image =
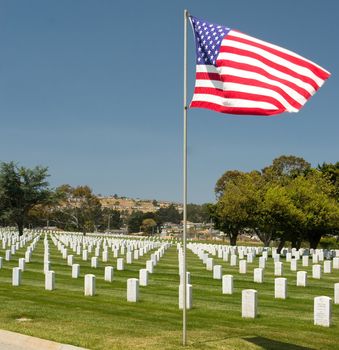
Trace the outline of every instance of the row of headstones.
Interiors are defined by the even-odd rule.
[[[218,245],[195,243],[190,243],[186,246],[198,255],[205,252],[205,251],[213,256],[217,256],[225,261],[229,261],[229,256],[235,255],[240,259],[244,259],[246,255],[248,262],[252,262],[254,257],[260,254],[267,259],[270,254],[275,261],[280,261],[280,256],[286,257],[286,261],[291,261],[292,258],[298,260],[302,258],[304,264],[308,263],[308,257],[312,254],[313,263],[318,263],[327,259],[329,260],[336,257],[339,258],[339,250],[307,249],[302,248],[298,250],[294,248],[290,249],[283,249],[279,255],[277,252],[277,248],[261,247],[230,246]]]
[[[325,261],[322,270],[322,265],[318,264],[312,265],[312,278],[317,279],[321,279],[322,275],[322,271],[327,274],[332,272],[332,261]],[[213,258],[208,258],[205,260],[206,270],[213,271],[213,276],[220,276],[222,273],[222,265],[214,265],[214,261]],[[274,276],[283,276],[284,267],[282,262],[274,262]],[[247,274],[247,260],[239,260],[239,274]],[[259,264],[259,268],[254,268],[254,276],[259,275],[263,275],[265,268],[266,264]],[[304,275],[307,277],[307,271],[297,271],[295,266],[293,269],[291,266],[291,271],[296,271],[297,273],[297,278]],[[333,269],[339,269],[339,264],[336,263],[336,261],[333,261]]]
[[[126,264],[132,264],[134,260],[138,260],[140,255],[141,256],[147,253],[156,246],[158,246],[158,244],[151,243],[153,244],[145,244],[144,246],[137,249],[133,251],[127,251],[126,256]],[[161,247],[155,253],[151,254],[151,260],[154,266],[162,255],[162,247],[168,247],[171,245],[168,243],[163,243]],[[71,267],[73,264],[74,259],[73,255],[67,255],[67,249],[62,246],[63,245],[58,245],[58,248],[62,253],[64,259],[67,259],[67,264]],[[124,258],[117,258],[117,270],[124,270]],[[97,268],[99,264],[98,256],[91,257],[91,267]],[[83,249],[82,254],[82,260],[85,261],[88,259],[88,251]],[[108,251],[103,251],[103,257],[102,261],[107,263],[108,259]],[[148,261],[147,263],[150,267],[151,263]],[[57,245],[56,241],[52,242]]]
[[[325,296],[314,297],[314,324],[326,327],[330,327],[332,320],[332,298]],[[258,306],[257,291],[253,289],[242,290],[242,305],[241,309],[243,318],[256,318],[258,313]],[[287,278],[275,278],[275,298],[280,299],[287,299]],[[223,294],[233,294],[233,275],[226,275],[222,277],[223,283],[222,290]],[[192,286],[189,282],[187,285],[186,294],[186,309],[192,309]],[[334,303],[339,305],[339,283],[334,284]],[[183,310],[183,284],[180,284],[179,289],[179,308]],[[188,274],[187,278],[188,282],[190,279]]]
[[[161,246],[154,254],[154,260],[150,260],[146,262],[146,269],[139,269],[139,279],[133,278],[127,280],[127,300],[135,302],[139,300],[139,286],[148,286],[148,274],[154,272],[153,268],[154,268],[163,256],[165,252],[172,244],[166,243]],[[94,296],[96,292],[96,279],[95,275],[91,274],[86,274],[84,280],[84,296]],[[55,271],[46,271],[45,276],[45,290],[55,290]],[[106,266],[104,272],[104,280],[109,282],[113,282],[114,268],[111,266]],[[72,278],[78,278],[80,274],[80,264],[72,264]]]
[[[326,327],[330,327],[332,323],[332,298],[325,296],[319,296],[314,298],[314,325]],[[257,291],[252,289],[242,290],[242,318],[256,318],[258,313],[258,304]],[[284,293],[283,291],[286,284],[286,279],[282,278],[278,278],[275,280],[279,280],[276,284],[275,292],[276,298],[284,298]],[[339,282],[335,286],[335,303],[339,305]]]
[[[96,256],[100,256],[100,247],[102,246],[104,251],[111,247],[113,252],[117,251],[116,254],[118,254],[120,248],[120,254],[124,256],[125,251],[129,251],[138,249],[150,244],[156,246],[165,242],[158,242],[153,239],[143,240],[134,240],[118,239],[102,237],[82,237],[71,235],[58,235],[57,238],[66,248],[70,247],[76,253],[80,255],[82,250],[87,249],[90,253],[94,247]]]
[[[206,270],[213,270],[214,262],[213,258],[209,257],[208,253],[196,246],[192,245],[188,247],[203,261],[206,266]],[[334,269],[339,269],[339,257],[334,257],[333,261],[329,260],[324,261],[323,268],[324,266],[324,273],[332,273],[332,265]],[[247,274],[247,264],[253,262],[253,254],[248,254],[246,260],[239,260],[239,273],[243,274]],[[277,260],[275,259],[274,267],[276,276],[283,276],[283,264],[279,260],[279,255]],[[321,278],[321,265],[317,264],[312,266],[312,270],[313,278]],[[267,259],[267,255],[262,255],[264,256],[259,257],[259,268],[265,269]],[[292,259],[290,262],[290,267],[291,271],[297,271],[298,268],[297,263],[298,259]],[[231,255],[231,259],[230,266],[238,266],[237,255]],[[303,267],[308,266],[308,256],[303,256]],[[223,256],[224,260],[228,261],[228,254]]]
[[[35,235],[29,234],[31,235],[24,235],[17,239],[16,237],[13,241],[9,241],[10,243],[9,245],[11,249],[7,249],[7,241],[5,240],[2,241],[3,249],[6,249],[5,252],[5,258],[6,262],[11,260],[13,255],[15,255],[18,250],[26,246],[26,244],[32,240],[35,242],[39,240],[40,235]],[[33,247],[31,245],[29,248]],[[29,250],[28,248],[27,251]]]
[[[118,259],[119,253],[119,246],[120,248],[120,254],[124,256],[126,252],[126,259],[127,263],[132,263],[133,258],[137,260],[140,256],[146,254],[151,250],[159,246],[162,243],[156,242],[145,242],[139,243],[135,244],[127,245],[127,249],[123,243],[120,247],[118,242],[114,247],[112,244],[113,257]],[[87,249],[82,249],[81,251],[81,246],[73,246],[73,251],[75,251],[77,255],[82,255],[82,258],[85,262],[88,258],[88,253],[91,253],[93,246],[89,245]],[[55,237],[51,237],[54,243],[62,253],[64,259],[66,259],[68,255],[68,251],[65,245],[59,241],[57,241]],[[108,246],[104,244],[102,255],[102,261],[107,262],[109,258]],[[100,246],[95,247],[95,255],[97,258],[100,254]]]

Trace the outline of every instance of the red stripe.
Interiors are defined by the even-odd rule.
[[[217,60],[217,66],[220,67],[224,67],[222,66],[245,70],[257,73],[262,75],[268,78],[269,79],[279,82],[289,87],[294,90],[307,99],[311,97],[312,96],[308,91],[304,89],[292,82],[288,80],[277,77],[269,73],[263,69],[256,66],[251,65],[243,63],[240,63],[228,60]]]
[[[196,79],[203,80],[209,80],[222,81],[222,79],[221,75],[217,73],[203,72],[197,72],[196,75]]]
[[[197,73],[196,79],[203,80],[208,80],[221,81],[227,83],[229,82],[252,86],[255,86],[268,89],[276,92],[282,96],[290,105],[298,109],[301,109],[302,105],[291,97],[289,94],[279,87],[263,82],[254,79],[244,78],[240,77],[231,75],[225,75],[219,76],[218,74],[212,73],[214,75],[216,75],[218,79],[214,79],[210,77],[211,74]]]
[[[240,99],[253,101],[260,102],[266,102],[271,104],[277,107],[280,111],[285,111],[286,109],[280,102],[272,97],[264,95],[247,93],[244,92],[234,91],[229,90],[225,91],[219,89],[209,88],[196,87],[194,91],[194,94],[208,94],[217,96],[222,97],[226,99]]]
[[[270,116],[278,114],[284,112],[284,110],[269,110],[258,108],[241,108],[233,107],[221,106],[213,103],[200,101],[193,101],[190,106],[190,108],[203,108],[216,111],[217,112],[230,114],[245,115],[255,115]]]
[[[277,63],[265,58],[262,56],[253,52],[246,50],[231,47],[231,46],[230,46],[225,45],[221,46],[219,51],[222,52],[230,53],[252,58],[258,60],[262,62],[268,66],[291,76],[299,79],[304,82],[309,84],[310,85],[316,90],[319,88],[318,84],[312,79],[310,77],[302,75],[296,72]]]
[[[252,41],[248,39],[233,36],[229,34],[226,38],[227,40],[231,40],[254,46],[258,48],[264,49],[264,50],[280,57],[300,66],[302,66],[309,69],[310,70],[320,78],[324,80],[326,80],[330,75],[330,74],[319,67],[315,65],[308,61],[304,60],[301,58],[290,55],[286,53],[270,47],[263,44]]]

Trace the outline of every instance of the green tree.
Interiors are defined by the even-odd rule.
[[[235,179],[226,183],[223,192],[216,205],[214,217],[217,226],[229,236],[231,245],[236,245],[238,235],[246,229],[253,227],[256,223],[258,205],[261,201],[259,189],[262,183],[262,176],[257,172],[256,171],[249,173],[242,173],[237,175]]]
[[[11,162],[7,163],[3,162],[0,166],[0,214],[2,218],[11,222],[15,222],[18,228],[19,235],[23,235],[23,230],[30,210],[35,206],[39,204],[46,204],[51,202],[52,198],[52,191],[48,188],[49,184],[46,180],[48,176],[47,167],[37,166],[31,169],[23,167],[18,167],[15,163]]]
[[[307,174],[307,172],[311,170],[311,164],[302,158],[290,155],[289,156],[283,155],[281,157],[275,158],[270,166],[266,167],[262,170],[263,175],[270,181],[288,182],[289,179],[294,178],[298,176],[303,174]]]
[[[207,204],[197,205],[199,204],[194,204],[190,203],[192,204],[187,204],[187,220],[192,222],[199,223],[205,223],[209,221],[210,217],[209,213],[208,206]]]
[[[322,236],[328,234],[332,234],[338,230],[339,226],[339,206],[337,201],[334,197],[335,188],[329,179],[324,176],[320,171],[314,170],[306,176],[299,176],[292,181],[288,187],[291,197],[296,207],[301,210],[304,214],[305,219],[302,227],[303,237],[309,241],[311,248],[316,248]]]
[[[78,186],[74,188],[68,185],[62,185],[56,189],[57,194],[60,199],[60,203],[53,216],[56,223],[64,229],[79,231],[84,233],[93,231],[98,229],[102,220],[102,213],[100,200],[93,194],[91,189],[87,186]]]
[[[141,227],[142,231],[143,231],[148,234],[153,234],[154,232],[154,230],[157,225],[156,221],[154,219],[150,218],[145,218],[147,219],[143,219]]]
[[[173,204],[172,204],[167,207],[161,208],[155,212],[155,219],[159,226],[166,222],[169,222],[173,223],[178,224],[182,221],[182,216]]]
[[[103,208],[102,211],[102,220],[100,224],[100,228],[103,230],[118,229],[120,229],[123,223],[120,212],[116,210],[109,208]]]

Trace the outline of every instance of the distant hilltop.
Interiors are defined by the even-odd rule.
[[[183,212],[182,204],[174,202],[156,200],[136,199],[124,197],[119,197],[115,195],[113,196],[98,196],[101,203],[102,207],[116,210],[130,214],[134,211],[140,211],[145,213],[148,212],[155,212],[161,208],[165,208],[173,205],[179,212]]]

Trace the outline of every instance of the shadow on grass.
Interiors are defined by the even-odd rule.
[[[244,339],[244,340],[252,343],[261,347],[266,350],[315,350],[315,349],[307,347],[305,347],[293,344],[287,343],[282,342],[266,338],[260,337],[252,337],[246,338],[248,337],[242,339]]]

